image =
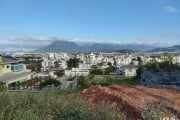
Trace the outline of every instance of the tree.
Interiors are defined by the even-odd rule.
[[[62,83],[60,81],[53,79],[47,79],[49,80],[45,80],[45,81],[40,83],[40,87],[43,88],[41,87],[46,87],[48,85],[52,85],[53,83],[54,86],[58,86]]]
[[[83,89],[86,88],[88,88],[90,85],[87,80],[87,78],[86,80],[83,76],[79,76],[77,80],[78,80],[77,86]]]
[[[64,74],[64,70],[58,70],[60,71],[56,71],[53,73],[59,77],[62,77]]]
[[[148,63],[145,65],[141,67],[151,70],[160,71],[173,71],[180,70],[180,65],[176,64],[172,64],[172,62],[166,61],[162,62],[158,62]]]
[[[112,63],[110,62],[108,62],[107,65],[112,66]]]
[[[55,61],[54,63],[54,67],[57,68],[59,67],[59,65],[58,61]]]
[[[117,59],[113,58],[114,64],[112,65],[116,66],[117,64],[116,60]]]
[[[91,75],[103,75],[103,71],[100,69],[94,68],[96,69],[91,69],[90,72]]]
[[[42,68],[41,63],[43,61],[37,61],[27,60],[20,63],[26,64],[27,69],[31,69],[33,71],[40,72],[41,70],[41,66]]]
[[[105,75],[109,75],[111,72],[115,72],[116,71],[116,67],[112,66],[111,66],[107,68],[106,68],[104,72]]]
[[[143,61],[142,61],[141,57],[137,57],[137,59],[139,66],[141,66]]]
[[[70,61],[67,61],[67,65],[69,69],[74,68],[76,68],[80,61],[78,58],[74,58],[72,59],[72,58],[68,60]]]
[[[0,92],[3,91],[7,90],[6,85],[5,87],[5,82],[4,84],[1,80],[0,83]]]
[[[140,65],[136,71],[136,78],[141,79],[141,76],[143,67],[141,66]]]

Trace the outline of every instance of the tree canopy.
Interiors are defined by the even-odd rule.
[[[67,61],[67,65],[69,69],[78,67],[79,62],[80,64],[80,59],[76,58],[72,58]]]

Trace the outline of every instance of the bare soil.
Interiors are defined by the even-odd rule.
[[[126,115],[128,119],[135,120],[142,119],[142,115],[141,112],[144,107],[147,103],[153,103],[157,105],[163,105],[163,109],[164,108],[168,111],[167,115],[171,114],[180,117],[180,91],[178,90],[173,89],[169,88],[153,88],[137,85],[138,86],[120,85],[113,85],[109,86],[94,86],[84,90],[81,94],[87,99],[91,106],[95,108],[95,107],[103,102],[104,102],[108,103],[114,107],[116,107]]]

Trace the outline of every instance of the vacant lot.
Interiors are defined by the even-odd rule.
[[[174,90],[175,89],[162,88],[164,89],[156,88],[150,88],[142,86],[112,85],[110,86],[95,86],[88,89],[85,89],[82,93],[88,100],[93,108],[94,107],[95,107],[102,103],[109,103],[116,108],[120,108],[118,109],[125,114],[126,114],[127,118],[132,119],[139,119],[146,118],[146,117],[150,118],[153,116],[155,117],[151,119],[160,119],[157,117],[164,116],[169,117],[176,116],[180,119],[180,91]]]

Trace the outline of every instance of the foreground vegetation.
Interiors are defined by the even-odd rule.
[[[86,100],[87,99],[83,98],[77,89],[73,90],[59,91],[53,91],[37,93],[24,93],[4,92],[0,92],[0,120],[125,120],[127,116],[123,115],[125,114],[117,108],[110,106],[109,104],[102,101],[102,103],[95,107],[91,106]],[[154,104],[150,104],[151,106],[145,106],[143,110],[142,108],[141,114],[143,119],[151,120],[155,120],[160,118],[160,109],[153,109],[156,107],[151,107]]]
[[[51,92],[39,93],[0,93],[0,120],[86,120],[111,120],[122,119],[122,116],[118,113],[116,109],[111,108],[110,106],[104,105],[100,107],[101,108],[95,110],[91,109],[89,105],[87,103],[78,93],[74,93],[71,91],[49,91]]]

